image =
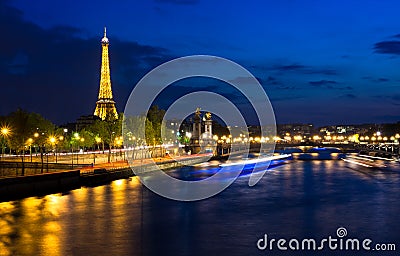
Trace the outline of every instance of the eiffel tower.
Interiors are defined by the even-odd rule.
[[[101,72],[100,85],[98,97],[98,101],[96,103],[96,107],[94,113],[94,115],[99,117],[103,120],[113,120],[118,119],[118,115],[113,98],[111,84],[110,73],[109,60],[108,49],[109,41],[106,35],[106,28],[104,28],[104,36],[101,41],[102,47],[102,57]]]

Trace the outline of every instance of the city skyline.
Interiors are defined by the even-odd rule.
[[[1,41],[0,56],[2,68],[0,75],[3,85],[1,116],[5,115],[19,107],[37,112],[58,124],[69,122],[93,111],[100,75],[101,52],[100,41],[104,24],[109,28],[111,75],[117,108],[123,111],[126,100],[134,86],[147,72],[166,61],[174,58],[191,54],[212,54],[234,60],[245,67],[257,77],[270,98],[278,123],[312,123],[318,126],[334,124],[383,123],[396,122],[400,120],[398,113],[399,95],[396,90],[400,80],[398,73],[400,48],[400,24],[396,19],[394,3],[383,6],[373,2],[360,6],[355,3],[329,4],[287,2],[256,6],[232,4],[229,8],[224,2],[211,4],[207,1],[153,1],[138,3],[123,2],[119,5],[70,4],[76,8],[68,8],[60,3],[9,1],[0,1],[1,14],[0,27],[7,39]],[[205,88],[219,92],[234,100],[238,96],[236,92],[213,81],[183,83],[177,85],[181,94]],[[241,9],[243,14],[240,20],[234,19]],[[166,98],[171,97],[172,93],[167,91]],[[145,21],[142,25],[138,19]],[[100,17],[93,18],[100,13]]]

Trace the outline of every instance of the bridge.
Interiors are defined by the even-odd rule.
[[[388,143],[386,144],[357,144],[356,148],[361,151],[363,152],[367,152],[371,154],[379,156],[392,157],[397,157],[397,159],[400,155],[400,148],[399,144]]]

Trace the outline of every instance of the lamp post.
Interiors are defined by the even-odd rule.
[[[82,154],[84,154],[84,145],[83,144],[85,140],[82,136],[82,139],[81,137],[79,141],[82,143],[83,146],[81,147],[83,147]],[[79,158],[79,154],[81,150],[82,149],[80,149],[77,155],[77,165],[78,163]]]
[[[54,148],[55,152],[55,161],[57,164],[57,146],[56,142],[57,142],[55,137],[51,136],[49,139],[50,142]]]
[[[58,136],[60,137],[58,138],[60,142],[64,141],[64,136],[60,135],[62,136]],[[56,149],[56,164],[57,162],[57,147]],[[63,145],[62,146],[63,148]]]
[[[41,173],[43,173],[44,166],[42,165],[44,165],[43,156],[43,152],[44,144],[40,143],[42,144],[38,144],[39,150],[40,150],[41,164]],[[34,137],[35,139],[39,138],[40,134],[37,132],[34,133]]]
[[[6,126],[5,126],[1,128],[1,134],[4,139],[10,134],[10,129]],[[2,144],[2,157],[4,157],[4,147]]]
[[[30,161],[32,164],[32,147],[33,139],[31,138],[29,138],[27,142],[28,142],[30,153]]]
[[[6,136],[7,138],[10,133],[10,129],[7,127],[5,126],[1,128],[1,134],[3,138],[3,140],[5,140]],[[3,159],[2,159],[4,156],[4,146],[2,142],[2,148],[1,163]],[[4,176],[3,166],[2,169],[2,175]]]

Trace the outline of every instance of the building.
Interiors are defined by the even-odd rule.
[[[296,136],[297,135],[309,137],[314,133],[314,126],[311,124],[281,124],[277,125],[277,134],[282,137],[288,134],[292,136]]]
[[[100,117],[93,115],[83,115],[78,118],[76,122],[76,127],[75,131],[79,131],[93,124],[96,120],[100,120]]]

